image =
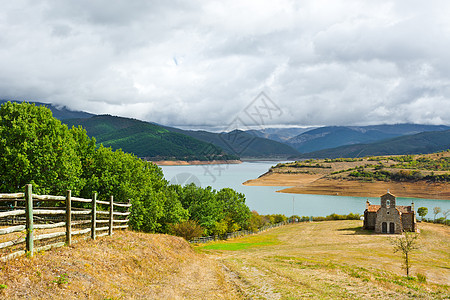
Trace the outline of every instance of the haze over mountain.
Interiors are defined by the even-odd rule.
[[[425,154],[450,149],[450,130],[446,130],[444,131],[437,131],[423,132],[416,134],[402,136],[367,144],[360,144],[350,145],[327,149],[291,157],[290,159],[322,158],[359,157],[369,156],[392,155],[419,154]]]
[[[311,130],[289,139],[285,142],[302,153],[307,153],[340,146],[374,142],[399,136],[415,134],[421,132],[449,130],[450,126],[437,125],[403,124],[395,124],[391,125],[354,126],[339,126],[323,127]]]
[[[28,102],[33,103],[38,106],[44,106],[50,109],[51,110],[54,117],[60,120],[79,118],[89,118],[95,115],[93,114],[82,111],[75,111],[65,106],[55,106],[49,103],[46,103],[31,101]],[[21,102],[23,101],[11,100],[0,100],[0,105],[4,103],[9,101],[12,102]]]
[[[247,133],[260,137],[267,138],[276,141],[285,143],[287,141],[291,138],[296,136],[302,133],[315,129],[317,127],[293,127],[291,128],[267,128],[259,130],[246,130]]]

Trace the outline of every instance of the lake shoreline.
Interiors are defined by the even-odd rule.
[[[389,191],[398,197],[413,198],[444,200],[450,200],[450,191],[449,184],[441,183],[415,182],[387,182],[381,181],[365,182],[354,180],[332,179],[324,178],[320,175],[300,174],[283,174],[270,172],[262,175],[256,179],[247,180],[243,185],[250,186],[277,186],[286,188],[276,191],[281,193],[296,194],[330,195],[337,196],[364,197],[377,197]]]
[[[194,165],[205,165],[226,164],[240,164],[243,162],[239,160],[219,160],[201,161],[197,160],[191,161],[183,161],[179,160],[175,161],[170,161],[166,160],[164,161],[151,161],[155,164],[159,166],[182,166],[187,165],[185,166]]]

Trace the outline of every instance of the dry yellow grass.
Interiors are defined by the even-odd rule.
[[[64,247],[44,252],[32,258],[21,257],[1,264],[0,283],[4,288],[0,288],[0,298],[11,299],[138,299],[232,299],[240,297],[226,280],[221,266],[214,260],[202,254],[195,253],[187,242],[180,238],[164,235],[155,235],[126,231],[116,233],[111,237],[102,237],[95,241],[89,240],[80,242],[70,247]]]
[[[427,283],[405,279],[400,254],[393,253],[388,235],[377,235],[361,230],[362,221],[328,221],[290,225],[270,230],[260,234],[197,246],[197,252],[183,239],[171,236],[139,233],[127,231],[115,233],[113,237],[104,237],[97,240],[81,241],[70,247],[63,247],[38,254],[32,258],[23,257],[0,264],[0,298],[9,299],[246,299],[405,299],[413,298],[430,299],[449,299],[450,269],[450,228],[442,225],[419,223],[421,249],[412,254],[412,274],[421,273],[427,277]]]
[[[442,225],[422,223],[419,226],[422,232],[420,239],[421,249],[412,254],[412,274],[424,274],[428,280],[427,284],[405,278],[400,254],[394,252],[388,235],[377,235],[361,230],[362,221],[328,221],[322,222],[304,223],[277,228],[263,234],[199,247],[214,255],[227,266],[230,275],[246,296],[251,298],[272,299],[407,299],[416,297],[424,299],[445,299],[449,298],[450,270],[450,228]],[[232,243],[259,243],[263,240],[262,246],[250,247],[233,251],[223,249],[233,249]]]

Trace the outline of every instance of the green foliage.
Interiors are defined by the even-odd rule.
[[[0,175],[0,189],[4,192],[14,192],[21,188],[28,183],[33,183],[35,191],[39,193],[61,193],[70,188],[75,195],[83,188],[83,181],[80,177],[82,170],[81,162],[76,152],[76,143],[72,132],[58,120],[52,117],[51,111],[44,107],[39,107],[26,103],[15,103],[7,102],[0,107],[0,167],[2,171]]]
[[[129,224],[132,229],[148,232],[168,232],[173,224],[182,223],[190,219],[198,222],[208,234],[234,231],[248,227],[250,212],[245,203],[245,196],[230,189],[223,189],[217,192],[209,187],[204,189],[192,185],[183,188],[179,186],[170,186],[163,176],[162,169],[150,162],[142,160],[134,155],[126,153],[119,149],[115,151],[102,145],[97,147],[95,138],[89,138],[85,130],[80,127],[68,128],[53,117],[49,109],[24,103],[8,103],[1,106],[0,115],[0,190],[4,192],[16,192],[28,183],[32,183],[34,191],[45,194],[64,194],[67,189],[72,189],[72,195],[89,198],[96,192],[99,200],[108,200],[112,194],[116,201],[126,201],[130,198],[132,205]],[[193,139],[189,138],[185,140],[180,134],[174,134],[167,139],[178,139],[182,142],[191,143]],[[162,133],[167,130],[155,125]],[[114,124],[120,127],[125,124]]]
[[[418,208],[417,212],[420,217],[422,218],[426,216],[428,212],[428,208],[424,207],[419,207],[421,208]]]
[[[286,221],[289,219],[284,215],[280,214],[262,215],[258,214],[256,211],[252,211],[250,216],[248,229],[255,232],[260,228],[267,225],[271,225]]]
[[[419,273],[417,273],[417,280],[422,283],[426,283],[427,279],[426,275]]]
[[[248,221],[250,217],[250,211],[246,204],[244,195],[228,188],[224,188],[217,192],[210,187],[202,188],[198,187],[192,184],[182,187],[178,186],[180,201],[183,207],[189,211],[190,219],[195,220],[206,230],[205,234],[210,235],[219,235],[224,233],[237,231],[242,228],[246,229],[249,225]]]
[[[65,273],[57,276],[56,276],[55,280],[51,281],[59,285],[67,284],[69,282],[68,279],[67,274]]]
[[[133,119],[105,115],[84,119],[79,119],[67,120],[68,124],[77,126],[82,125],[87,131],[89,135],[96,137],[97,141],[105,146],[114,149],[121,149],[125,152],[132,153],[140,157],[156,160],[217,160],[240,159],[236,156],[227,154],[218,147],[181,133],[172,132],[165,128],[158,125]]]
[[[188,241],[193,239],[193,238],[202,236],[204,232],[204,230],[196,221],[192,220],[189,220],[170,225],[168,232],[174,235],[183,237],[184,239]]]

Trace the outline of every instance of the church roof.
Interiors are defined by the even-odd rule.
[[[396,196],[391,193],[388,191],[387,193],[381,196],[382,197],[387,195],[391,196],[395,198]]]
[[[381,205],[368,205],[367,210],[369,212],[377,212],[381,207]]]

